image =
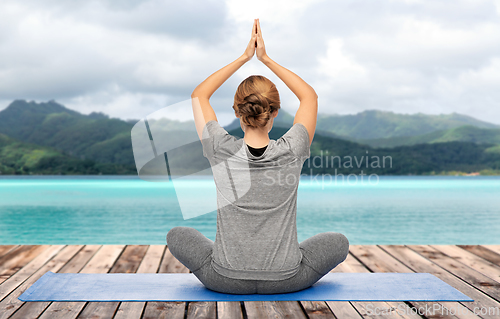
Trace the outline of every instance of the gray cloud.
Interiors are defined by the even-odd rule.
[[[337,39],[342,44],[335,55],[328,59],[331,65],[337,65],[338,74],[322,74],[315,83],[324,87],[323,96],[328,112],[349,113],[371,108],[375,108],[404,113],[465,113],[484,120],[500,123],[500,113],[495,106],[499,102],[500,95],[492,87],[500,84],[499,78],[493,75],[497,69],[500,56],[500,24],[498,7],[491,1],[412,1],[408,3],[401,1],[364,1],[336,2],[329,10],[324,10],[326,3],[322,2],[311,6],[303,13],[301,24],[306,34],[320,34]],[[326,42],[316,36],[310,46],[324,50]],[[349,62],[342,68],[342,62]]]
[[[112,29],[123,30],[130,30],[136,32],[143,32],[151,34],[165,34],[182,40],[193,39],[204,42],[220,41],[223,34],[227,12],[224,2],[213,0],[187,0],[181,1],[165,0],[76,0],[72,1],[52,0],[27,0],[19,2],[24,4],[27,12],[32,11],[42,12],[52,19],[70,19],[74,22],[83,22]],[[14,4],[14,1],[5,0]]]
[[[230,0],[225,1],[120,1],[4,0],[0,5],[0,102],[21,98],[39,100],[54,99],[82,112],[101,111],[115,117],[136,118],[172,103],[187,99],[194,88],[209,75],[238,57],[248,42],[252,19],[259,14],[268,53],[274,60],[298,74],[315,88],[320,97],[320,111],[324,113],[352,113],[374,108],[402,113],[464,113],[486,121],[500,123],[500,92],[500,4],[490,1],[335,1],[288,2],[286,8],[258,2],[246,3]],[[254,58],[223,85],[213,96],[212,103],[220,119],[231,121],[234,91],[241,80],[251,74],[263,74],[276,83],[282,97],[282,107],[292,113],[298,106],[298,101],[275,75]]]

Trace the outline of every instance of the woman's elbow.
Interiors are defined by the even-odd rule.
[[[317,100],[318,98],[318,96],[315,90],[311,87],[311,89],[312,93],[311,91],[312,98]]]
[[[318,100],[318,96],[314,90],[312,89],[311,91],[304,95],[299,98],[300,101],[316,101]]]
[[[196,89],[192,92],[191,97],[192,98],[208,98],[211,97],[207,94],[197,89]]]
[[[318,96],[315,90],[309,84],[309,86],[308,90],[305,91],[303,95],[303,99],[310,100],[317,100],[318,98]]]

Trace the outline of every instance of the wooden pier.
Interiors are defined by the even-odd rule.
[[[22,302],[17,298],[39,278],[48,271],[66,273],[183,273],[190,272],[171,255],[167,247],[162,245],[5,245],[0,247],[0,319],[16,319],[39,318],[44,319],[75,318],[153,319],[164,318],[323,318],[500,318],[500,245],[484,245],[465,246],[441,245],[351,245],[348,258],[336,268],[332,272],[421,272],[430,273],[472,298],[475,302],[332,302],[328,301],[228,302]]]

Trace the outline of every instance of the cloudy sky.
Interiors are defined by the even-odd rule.
[[[500,0],[431,0],[336,1],[326,0],[240,1],[236,0],[220,1],[194,0],[183,1],[137,0],[1,0],[0,5],[0,111],[16,98],[43,102],[53,99],[70,108],[86,114],[96,110],[123,119],[137,119],[172,104],[188,100],[193,89],[207,77],[242,54],[249,40],[253,19],[259,17],[268,55],[277,62],[293,71],[314,87],[319,96],[320,113],[350,114],[369,109],[376,109],[404,113],[448,114],[454,112],[465,114],[500,125]],[[276,76],[254,57],[234,74],[212,97],[211,102],[222,125],[229,123],[235,117],[231,107],[235,90],[240,81],[252,74],[262,74],[277,84],[282,100],[282,108],[292,113],[298,108],[298,100]],[[172,118],[187,119],[192,116],[189,110],[173,113]]]

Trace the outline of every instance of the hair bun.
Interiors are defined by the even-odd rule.
[[[252,93],[244,98],[243,103],[237,105],[243,122],[247,125],[254,127],[260,127],[265,126],[271,117],[271,112],[269,104],[267,101],[267,99],[260,94],[256,93]]]
[[[262,127],[266,126],[271,117],[272,112],[280,108],[279,94],[274,84],[266,78],[262,76],[258,76],[254,75],[249,77],[242,82],[238,88],[233,106],[235,110],[241,118],[241,120],[245,125],[253,127]]]
[[[259,105],[266,111],[270,109],[269,103],[266,98],[259,93],[252,93],[244,98],[244,101],[253,105]]]

